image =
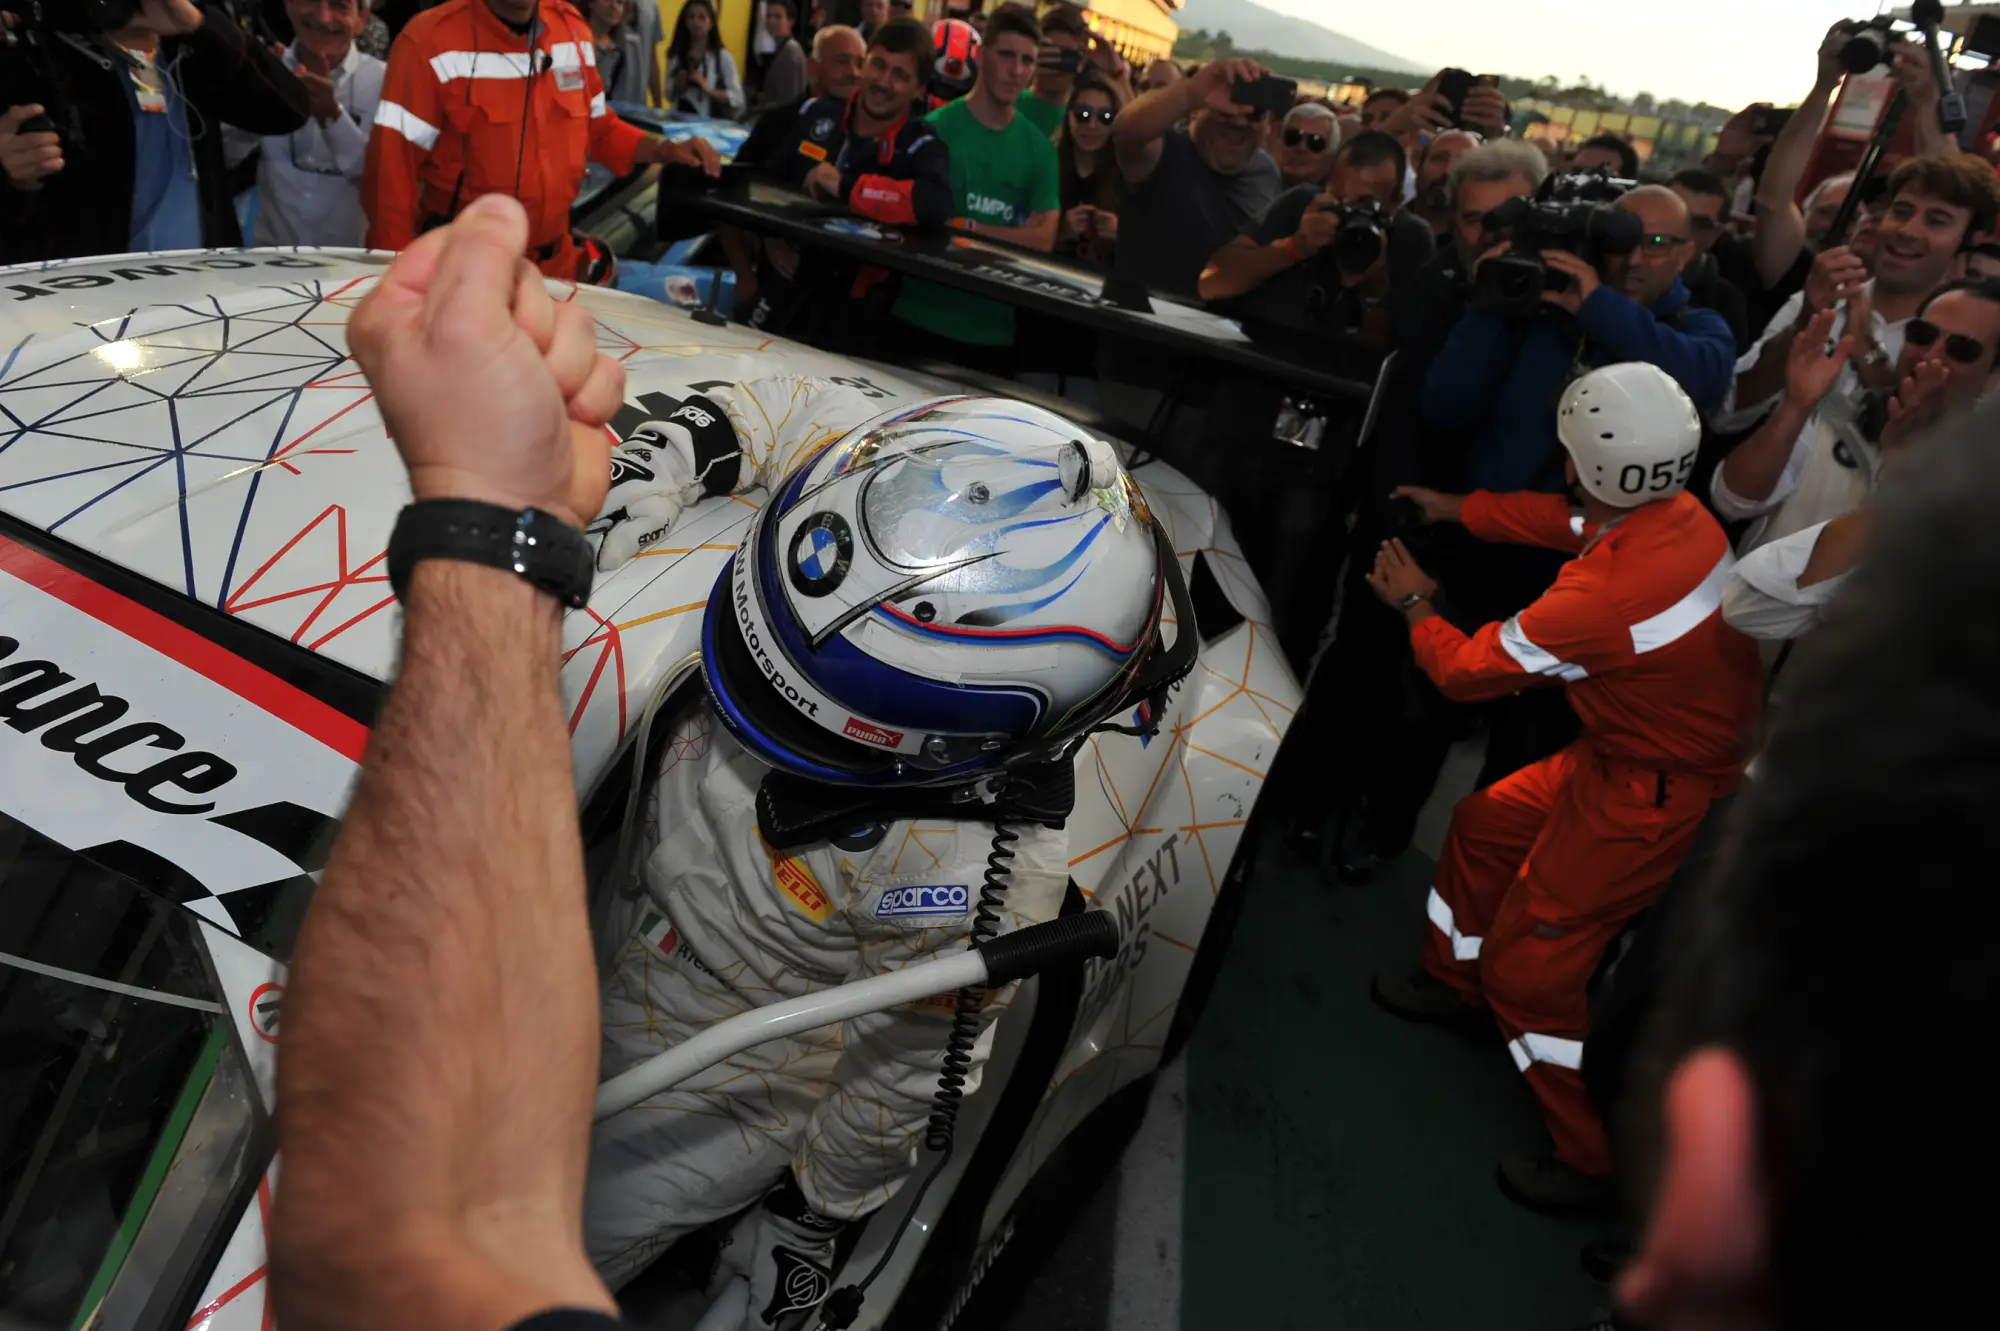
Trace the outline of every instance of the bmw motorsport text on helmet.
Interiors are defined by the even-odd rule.
[[[1006,399],[952,398],[897,410],[864,424],[797,467],[777,488],[711,595],[704,627],[703,668],[719,714],[747,748],[780,769],[818,781],[886,785],[953,783],[1026,759],[1054,758],[1071,741],[1165,686],[1158,669],[1163,600],[1186,601],[1177,562],[1139,492],[1108,446],[1052,413]],[[1176,609],[1176,648],[1192,644],[1192,622]]]
[[[1700,419],[1692,400],[1674,379],[1658,367],[1641,363],[1623,363],[1590,371],[1570,384],[1559,401],[1557,435],[1574,463],[1581,486],[1597,500],[1616,507],[1630,508],[1676,495],[1684,489],[1695,462],[1701,435]]]

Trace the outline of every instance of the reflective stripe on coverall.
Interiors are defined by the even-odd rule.
[[[367,154],[362,196],[368,219],[367,245],[397,251],[483,193],[514,194],[529,217],[529,255],[549,277],[574,278],[577,259],[570,237],[570,209],[579,192],[588,160],[599,161],[621,176],[631,170],[644,133],[609,112],[596,66],[595,43],[588,23],[563,0],[542,0],[532,53],[526,36],[505,25],[483,0],[449,0],[412,18],[393,46]]]
[[[1558,495],[1476,493],[1464,499],[1461,521],[1477,537],[1580,552],[1542,597],[1505,623],[1488,624],[1469,637],[1436,615],[1411,630],[1417,662],[1448,698],[1483,701],[1535,684],[1563,683],[1584,735],[1569,748],[1460,801],[1454,814],[1428,905],[1424,965],[1431,974],[1492,1011],[1539,1102],[1561,1162],[1595,1177],[1611,1173],[1609,1143],[1578,1072],[1588,1017],[1585,989],[1611,940],[1665,887],[1711,803],[1737,785],[1760,704],[1760,666],[1754,644],[1726,625],[1720,614],[1721,591],[1733,562],[1722,528],[1690,494],[1642,506],[1602,529],[1587,529]]]

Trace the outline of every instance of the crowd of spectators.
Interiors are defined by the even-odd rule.
[[[1790,642],[1811,638],[1861,561],[1884,479],[1925,468],[1925,436],[1988,392],[2000,352],[2000,185],[1990,164],[1943,133],[1931,66],[1908,47],[1893,54],[1890,75],[1909,103],[1914,142],[1869,176],[1808,173],[1846,72],[1838,25],[1814,55],[1813,81],[1788,119],[1759,102],[1730,119],[1703,163],[1663,172],[1616,133],[1564,145],[1523,127],[1494,81],[1374,89],[1360,105],[1245,99],[1270,73],[1250,59],[1130,64],[1073,5],[950,6],[935,24],[888,0],[762,0],[743,69],[723,41],[713,0],[462,0],[374,13],[365,0],[141,0],[136,18],[96,41],[49,45],[37,64],[9,50],[0,115],[0,258],[16,261],[243,243],[231,182],[255,173],[254,243],[403,247],[483,193],[509,192],[527,206],[530,256],[551,277],[578,271],[569,218],[586,163],[717,173],[714,150],[640,132],[606,105],[643,102],[698,118],[754,121],[741,166],[863,220],[1048,253],[1155,296],[1213,306],[1262,344],[1379,374],[1365,441],[1350,430],[1346,467],[1313,531],[1345,564],[1301,603],[1278,599],[1286,650],[1302,665],[1322,647],[1288,756],[1342,752],[1344,777],[1278,781],[1291,843],[1358,881],[1407,848],[1453,741],[1483,734],[1482,796],[1461,806],[1452,852],[1536,842],[1570,770],[1606,758],[1560,686],[1603,681],[1531,637],[1593,567],[1588,603],[1636,644],[1610,672],[1651,670],[1642,728],[1659,735],[1715,721],[1713,677],[1677,679],[1647,653],[1647,632],[1683,636],[1710,617],[1765,645],[1757,692],[1781,709]],[[1014,306],[773,240],[725,231],[739,319],[773,333],[1014,377],[1057,354],[1074,371],[1093,349],[1027,335]],[[1732,794],[1759,733],[1748,720],[1731,757],[1682,761],[1660,745],[1590,779],[1657,783],[1656,812],[1677,780],[1702,792],[1612,883],[1580,884],[1535,936],[1593,940],[1539,977],[1501,976],[1507,994],[1557,983],[1572,1014],[1606,947],[1682,881],[1674,867]],[[1299,558],[1256,512],[1299,438],[1278,429],[1279,401],[1217,391],[1187,465],[1231,513],[1261,575]],[[1631,366],[1688,435],[1687,448],[1624,485],[1634,504],[1584,497],[1575,392],[1631,393]],[[1517,1199],[1552,1210],[1599,1202],[1612,1166],[1578,1085],[1552,1092],[1531,1073],[1559,1143],[1593,1142],[1507,1176]],[[1457,1021],[1497,981],[1462,916],[1465,899],[1430,913],[1431,986],[1389,983],[1377,995],[1398,1014]],[[1622,601],[1617,575],[1644,582],[1652,532],[1670,509],[1691,541],[1725,544],[1660,626]],[[1581,1016],[1564,1029],[1511,1029],[1524,1068],[1582,1066],[1591,1032]],[[1449,634],[1504,650],[1517,672],[1452,673],[1474,650]],[[1108,349],[1094,364],[1106,387],[1146,381]],[[1727,639],[1704,669],[1741,664]],[[1371,592],[1405,613],[1407,627],[1369,604]],[[1526,772],[1556,786],[1517,799]],[[1583,496],[1573,526],[1550,515]]]

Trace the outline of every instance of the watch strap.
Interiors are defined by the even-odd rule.
[[[1399,612],[1406,612],[1418,603],[1429,599],[1428,593],[1410,592],[1399,598],[1396,607]]]
[[[511,571],[571,609],[581,607],[588,598],[594,578],[594,562],[590,546],[579,530],[552,514],[535,508],[516,510],[473,500],[428,500],[411,503],[401,511],[388,546],[387,559],[391,586],[399,599],[405,598],[412,568],[424,558],[452,559]]]

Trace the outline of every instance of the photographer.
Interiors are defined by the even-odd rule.
[[[273,52],[246,37],[234,24],[186,0],[139,0],[123,27],[99,33],[43,32],[0,53],[0,150],[6,185],[0,189],[0,262],[22,262],[118,253],[234,246],[243,243],[227,185],[222,127],[226,124],[261,135],[284,135],[306,126],[311,110],[307,91]],[[42,115],[54,123],[54,133],[35,125]]]
[[[1258,146],[1266,112],[1233,102],[1234,85],[1263,79],[1268,71],[1251,60],[1229,59],[1208,62],[1193,76],[1136,97],[1116,119],[1113,142],[1127,191],[1115,271],[1167,296],[1194,296],[1205,261],[1277,196],[1280,178],[1275,162]]]
[[[1364,131],[1338,149],[1324,192],[1307,183],[1284,192],[1236,238],[1212,255],[1199,280],[1199,295],[1209,302],[1232,301],[1252,339],[1271,333],[1329,335],[1357,331],[1379,343],[1387,340],[1387,302],[1432,255],[1430,228],[1399,210],[1406,161],[1400,143],[1383,132]]]
[[[1580,173],[1599,171],[1608,172],[1622,179],[1634,179],[1638,176],[1639,162],[1637,152],[1628,140],[1616,134],[1601,133],[1584,141],[1577,150],[1572,160],[1571,170]]]
[[[1568,249],[1548,248],[1512,259],[1517,268],[1538,264],[1568,280],[1559,290],[1541,290],[1542,311],[1521,322],[1480,308],[1477,298],[1454,329],[1427,376],[1423,418],[1431,427],[1480,427],[1466,471],[1469,486],[1500,492],[1534,490],[1562,492],[1554,430],[1554,397],[1578,367],[1633,361],[1654,364],[1673,377],[1703,413],[1717,409],[1727,392],[1735,345],[1725,321],[1712,311],[1693,309],[1680,275],[1693,255],[1687,206],[1670,189],[1650,185],[1626,192],[1612,207],[1636,220],[1636,240],[1628,253],[1606,253],[1598,265]],[[1603,204],[1557,203],[1538,207],[1562,211],[1573,226],[1607,228]],[[1484,268],[1512,255],[1513,241],[1505,238],[1484,253],[1473,268],[1476,291]]]
[[[1375,865],[1406,849],[1464,715],[1413,670],[1405,636],[1385,617],[1343,608],[1330,648],[1309,681],[1307,699],[1285,749],[1287,754],[1323,754],[1335,746],[1368,757],[1350,770],[1366,771],[1365,788],[1345,788],[1293,757],[1269,787],[1281,803],[1284,835],[1295,850],[1316,859],[1327,814],[1344,802],[1360,805],[1359,831],[1341,851],[1340,874],[1349,881],[1365,881]],[[1506,141],[1481,145],[1457,159],[1447,178],[1451,241],[1410,279],[1391,306],[1390,338],[1395,351],[1374,432],[1357,461],[1359,503],[1352,532],[1342,606],[1366,606],[1365,576],[1383,539],[1412,534],[1388,497],[1395,488],[1414,484],[1455,492],[1465,490],[1464,463],[1476,429],[1426,427],[1421,408],[1428,368],[1465,311],[1473,264],[1490,241],[1485,227],[1488,212],[1535,193],[1548,174],[1544,156],[1526,143]],[[1457,575],[1461,566],[1479,570],[1491,562],[1486,550],[1443,549],[1463,532],[1427,529],[1423,548],[1461,600],[1482,591]],[[1508,770],[1549,751],[1537,717],[1529,717],[1518,727],[1520,743],[1508,738],[1504,719],[1494,749],[1496,772]]]

